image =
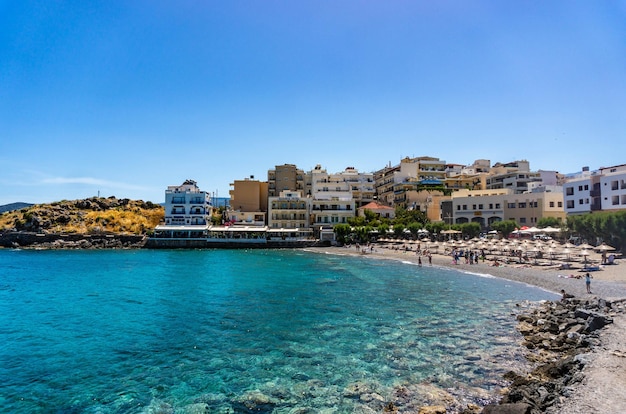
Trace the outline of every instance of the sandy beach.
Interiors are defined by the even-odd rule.
[[[466,264],[464,259],[455,264],[450,256],[442,254],[432,253],[432,265],[451,268],[464,272],[486,274],[539,287],[558,294],[562,289],[580,299],[588,299],[600,298],[611,301],[626,299],[626,259],[617,261],[612,265],[600,266],[600,270],[592,272],[591,294],[587,294],[582,262],[571,262],[571,269],[560,269],[556,261],[553,265],[538,266],[513,262],[495,267],[489,255],[484,262],[479,260],[478,264]],[[626,412],[626,324],[626,314],[621,311],[612,315],[614,322],[600,331],[601,345],[583,356],[587,361],[583,371],[585,378],[568,399],[563,400],[551,413],[595,413]],[[397,260],[418,263],[420,256],[413,250],[394,249],[382,244],[367,249],[365,254],[362,248],[344,247],[313,248],[309,250],[330,254],[363,256],[374,259]],[[422,266],[430,266],[428,258],[421,255]],[[600,256],[588,258],[597,261]]]

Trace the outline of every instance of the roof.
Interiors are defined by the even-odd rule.
[[[394,210],[395,212],[395,209],[391,207],[373,201],[361,207],[360,208],[360,209],[377,210]]]

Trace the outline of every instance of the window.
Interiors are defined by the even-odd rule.
[[[566,195],[568,196],[572,196],[574,194],[574,190],[573,187],[566,187]]]
[[[580,193],[583,189],[583,186],[581,185],[579,187],[578,185],[578,190]]]
[[[508,203],[507,206],[509,209],[513,209],[516,208],[516,204],[514,203]]]
[[[500,209],[501,208],[500,203],[496,203],[495,206],[496,209]]]
[[[549,207],[553,208],[555,207],[555,203],[552,201],[549,202]]]
[[[557,203],[557,207],[562,208],[562,202],[560,201],[558,202]]]
[[[490,210],[493,209],[493,203],[491,203],[490,202],[489,207]]]
[[[525,202],[521,202],[520,204],[519,202],[519,208],[526,208],[526,204]]]
[[[567,200],[567,204],[566,208],[569,209],[573,209],[574,207],[574,200]]]
[[[613,196],[612,199],[612,205],[619,205],[619,196]]]
[[[477,208],[476,204],[473,204],[472,206],[472,210],[476,210],[476,206]]]
[[[457,205],[457,211],[460,211],[461,209],[461,205]]]
[[[478,207],[479,210],[483,210],[483,204],[479,204]]]
[[[585,184],[587,185],[584,185],[584,190],[587,191],[589,190],[589,185]]]
[[[467,205],[463,205],[462,208],[462,210],[467,210]]]
[[[611,184],[611,190],[618,190],[618,181],[612,181]]]
[[[583,199],[579,199],[579,204],[582,205],[583,205]]]
[[[520,220],[520,224],[522,224],[526,223],[526,218],[523,217],[518,220]]]

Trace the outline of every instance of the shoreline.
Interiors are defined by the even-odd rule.
[[[581,368],[582,380],[569,388],[567,397],[557,395],[559,401],[546,412],[553,414],[572,414],[618,412],[626,412],[626,368],[626,312],[612,312],[611,317],[613,322],[598,331],[599,345],[594,346],[575,357],[585,362]],[[571,275],[584,275],[575,269],[560,270],[555,267],[539,266],[523,266],[512,264],[497,267],[491,266],[489,260],[481,261],[477,264],[453,264],[451,257],[442,254],[432,253],[432,266],[456,270],[463,273],[499,278],[526,284],[560,295],[561,288],[582,302],[617,301],[626,299],[626,272],[622,270],[623,263],[603,267],[601,271],[592,272],[591,294],[586,293],[585,278],[567,277]],[[365,257],[377,260],[393,260],[419,264],[419,256],[413,251],[396,250],[375,246],[373,250],[363,253],[354,247],[322,247],[306,249],[317,253]],[[422,255],[422,266],[431,266],[426,257]],[[525,376],[531,373],[520,373]]]
[[[605,265],[602,270],[590,273],[592,277],[592,294],[587,294],[583,273],[576,269],[560,270],[555,266],[538,266],[532,265],[506,264],[496,267],[490,265],[490,260],[481,261],[477,264],[466,264],[461,261],[457,265],[453,264],[450,256],[432,253],[432,266],[456,270],[465,273],[490,276],[522,283],[540,288],[559,295],[561,289],[581,299],[591,298],[595,296],[608,300],[626,299],[626,269],[622,271],[624,264]],[[368,251],[364,254],[352,247],[317,247],[307,248],[307,250],[329,254],[347,255],[378,259],[384,259],[402,261],[418,264],[419,256],[413,251],[395,250],[376,246],[373,251]],[[422,266],[429,266],[428,260],[422,255]]]

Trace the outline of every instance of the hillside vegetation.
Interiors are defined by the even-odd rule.
[[[148,235],[164,218],[164,209],[160,205],[140,200],[118,199],[114,197],[104,198],[93,197],[88,199],[80,200],[54,202],[49,204],[40,204],[17,210],[0,214],[0,231],[22,231],[44,233],[69,233],[92,234],[103,233]]]

